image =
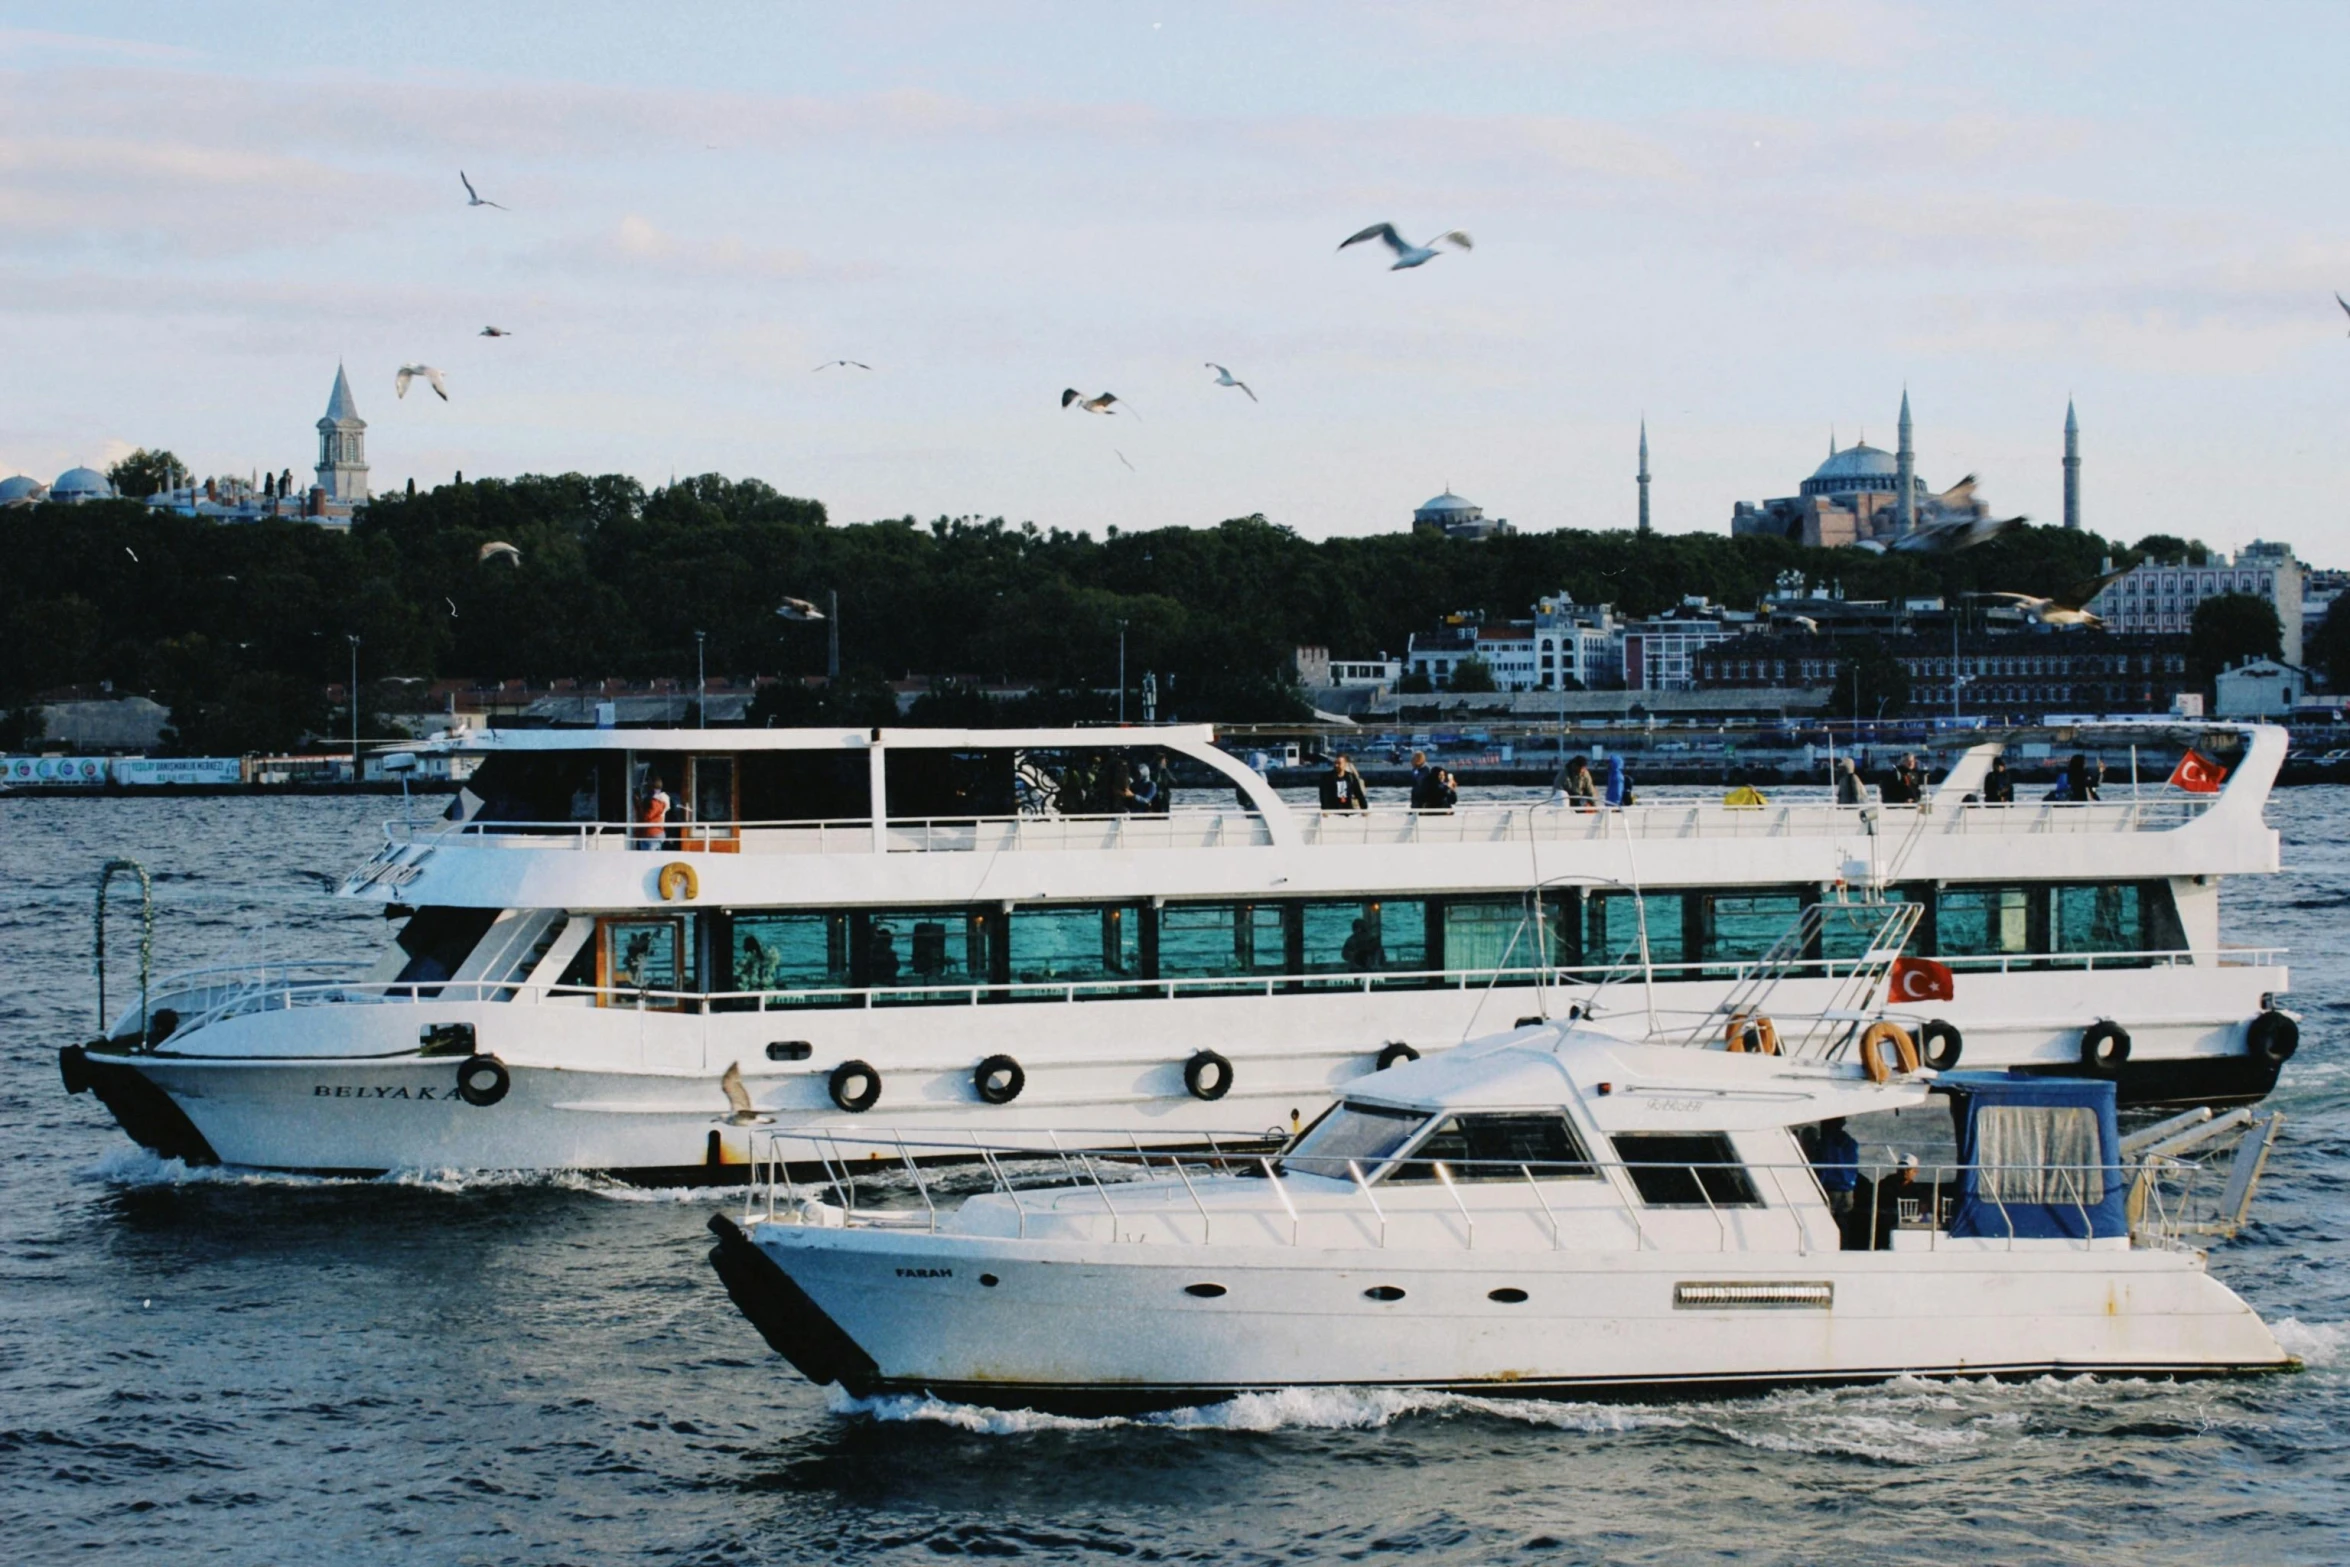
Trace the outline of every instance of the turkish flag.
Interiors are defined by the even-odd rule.
[[[2189,748],[2184,754],[2169,779],[2170,785],[2187,792],[2202,793],[2218,793],[2227,774],[2227,769]]]
[[[1904,1003],[1953,1000],[1955,996],[1954,972],[1947,966],[1928,959],[1904,956],[1896,959],[1890,971],[1889,1002]]]

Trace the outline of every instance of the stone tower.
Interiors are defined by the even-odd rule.
[[[1638,493],[1638,516],[1637,531],[1642,534],[1651,532],[1649,454],[1643,417],[1640,427],[1639,452],[1637,477]]]
[[[2070,531],[2081,528],[2079,482],[2080,478],[2079,429],[2073,404],[2069,399],[2064,431],[2063,483],[2063,526]]]
[[[1896,462],[1896,535],[1908,535],[1916,526],[1914,455],[1912,423],[1908,396],[1904,387],[1898,421]]]
[[[364,452],[365,421],[358,416],[345,371],[340,364],[325,415],[316,424],[321,438],[315,479],[328,500],[347,505],[364,504],[369,498],[367,465]]]

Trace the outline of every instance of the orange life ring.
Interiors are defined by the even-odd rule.
[[[1881,1020],[1869,1026],[1861,1037],[1859,1050],[1861,1063],[1873,1083],[1885,1084],[1891,1075],[1884,1060],[1881,1047],[1889,1041],[1893,1044],[1903,1075],[1914,1074],[1919,1070],[1921,1062],[1916,1043],[1908,1032],[1890,1020]]]
[[[1774,1024],[1769,1017],[1741,1012],[1733,1015],[1726,1028],[1726,1049],[1732,1053],[1746,1053],[1751,1049],[1755,1053],[1774,1056],[1780,1053],[1780,1041]]]
[[[674,901],[681,896],[688,901],[698,898],[698,877],[692,865],[682,862],[672,862],[661,869],[657,878],[658,890],[663,901]]]

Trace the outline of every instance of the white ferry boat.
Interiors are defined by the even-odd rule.
[[[713,1219],[713,1263],[745,1316],[806,1376],[857,1395],[916,1394],[991,1405],[1091,1411],[1186,1404],[1296,1386],[1393,1385],[1512,1395],[1671,1395],[1912,1375],[2229,1374],[2293,1365],[2256,1313],[2208,1272],[2196,1243],[2241,1225],[2280,1118],[2192,1114],[2124,1141],[2109,1080],[1930,1069],[1874,1080],[1856,1064],[1649,1044],[1580,1022],[1537,1025],[1346,1085],[1341,1101],[1277,1157],[1237,1161],[1069,1147],[1050,1186],[991,1158],[995,1188],[943,1210],[908,1147],[902,1151],[920,1206],[857,1208],[849,1170],[822,1192],[767,1186],[765,1207]]]
[[[445,819],[398,819],[340,895],[382,904],[393,934],[372,969],[280,964],[159,978],[60,1061],[68,1090],[94,1089],[133,1137],[167,1157],[317,1173],[439,1168],[603,1170],[650,1182],[741,1178],[753,1135],[823,1122],[1004,1139],[1067,1125],[1120,1128],[1161,1147],[1235,1125],[1288,1131],[1364,1070],[1443,1050],[1516,1020],[1636,1010],[1718,1039],[1765,979],[1798,1011],[1828,1006],[1890,909],[1910,909],[1901,1017],[1933,1066],[2087,1070],[2115,1078],[2123,1104],[2257,1101],[2297,1041],[2280,954],[2222,945],[2219,896],[2225,877],[2275,873],[2279,842],[2261,812],[2286,748],[2281,729],[2241,729],[2223,791],[2077,803],[1974,804],[1996,744],[1977,747],[1916,805],[1661,803],[1595,810],[1540,803],[1327,812],[1293,805],[1200,727],[1052,730],[646,730],[457,732],[422,749],[478,757],[480,767]]]

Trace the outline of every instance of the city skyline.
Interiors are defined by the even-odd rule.
[[[137,445],[167,445],[198,472],[309,466],[322,388],[343,360],[366,418],[375,489],[525,471],[728,472],[824,501],[836,520],[974,513],[1100,533],[1264,513],[1313,537],[1390,530],[1446,483],[1525,530],[1635,525],[1634,453],[1645,418],[1658,532],[1725,531],[1734,501],[1781,492],[1815,464],[1821,435],[1891,430],[1905,384],[1916,409],[1918,470],[1938,486],[1975,471],[2000,510],[2061,524],[2066,407],[2080,407],[2084,527],[2116,538],[2178,532],[2224,547],[2283,534],[2318,561],[2343,553],[2341,413],[2350,375],[2331,290],[2350,279],[2350,225],[2307,206],[2339,108],[2321,71],[2350,20],[2316,7],[2118,27],[2121,11],[1932,13],[1859,3],[1719,14],[1710,29],[1584,9],[1161,14],[894,12],[887,18],[719,11],[689,34],[619,10],[582,10],[563,29],[439,8],[331,21],[263,4],[188,15],[103,5],[0,8],[0,267],[11,359],[45,367],[0,407],[0,469],[46,478]],[[1414,238],[1457,225],[1477,246],[1401,274],[1340,238],[1385,218]],[[421,361],[447,370],[451,399],[391,396],[394,370]],[[1063,385],[1116,389],[1129,413],[1094,419],[1056,406]],[[1203,359],[1228,364],[1264,401],[1217,390]],[[468,208],[458,169],[507,210]],[[845,355],[876,369],[810,370]]]

